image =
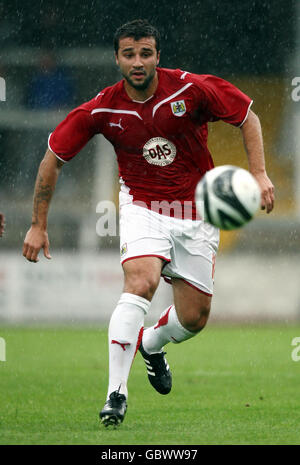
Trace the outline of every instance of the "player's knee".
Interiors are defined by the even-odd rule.
[[[188,313],[189,314],[185,317],[184,326],[184,327],[190,331],[194,332],[198,332],[200,331],[205,327],[209,317],[210,309],[210,303],[206,304],[196,308],[192,311]]]
[[[129,292],[143,297],[148,300],[152,300],[152,298],[157,288],[159,283],[159,279],[150,275],[144,275],[134,274],[127,278],[125,282],[125,292]]]

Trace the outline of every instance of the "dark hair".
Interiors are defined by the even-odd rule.
[[[119,40],[123,38],[130,37],[137,41],[145,37],[152,37],[155,39],[157,52],[161,51],[160,50],[160,35],[159,31],[146,20],[140,19],[136,19],[125,24],[119,27],[116,31],[114,37],[114,49],[117,55],[119,47]]]

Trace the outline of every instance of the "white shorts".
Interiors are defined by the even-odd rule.
[[[200,220],[180,219],[171,217],[154,212],[146,208],[129,203],[120,207],[120,240],[121,264],[138,257],[155,256],[165,261],[162,274],[166,281],[170,282],[172,277],[180,278],[206,295],[213,295],[213,290],[215,259],[219,243],[219,230],[211,225]]]

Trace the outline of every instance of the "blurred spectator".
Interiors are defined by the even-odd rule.
[[[1,238],[4,232],[5,224],[5,217],[3,213],[0,213],[0,236]]]
[[[74,88],[71,76],[62,68],[58,66],[55,56],[51,51],[43,52],[40,62],[40,68],[33,77],[29,85],[27,93],[26,106],[32,109],[39,109],[52,110],[72,106],[74,95]]]
[[[59,110],[74,106],[74,88],[72,76],[62,67],[58,65],[55,54],[52,50],[46,49],[42,51],[38,69],[36,69],[27,87],[25,97],[25,104],[28,109],[44,111]],[[32,187],[35,177],[35,172],[43,154],[45,153],[48,138],[51,128],[47,130],[40,128],[36,128],[36,130],[27,131],[22,143],[22,150],[25,155],[22,159],[22,163],[20,166],[20,181],[22,184],[23,193],[29,191]]]

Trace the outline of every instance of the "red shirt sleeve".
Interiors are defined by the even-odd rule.
[[[81,106],[76,108],[68,114],[66,118],[62,121],[50,135],[48,141],[49,149],[60,159],[65,162],[71,160],[87,143],[98,131],[96,130],[94,121],[89,108],[87,108],[87,103]]]
[[[213,121],[222,120],[235,126],[241,126],[246,118],[253,100],[232,84],[225,80],[216,76],[210,75],[192,75],[193,81],[197,88],[199,97],[199,111],[204,114],[206,121]]]

